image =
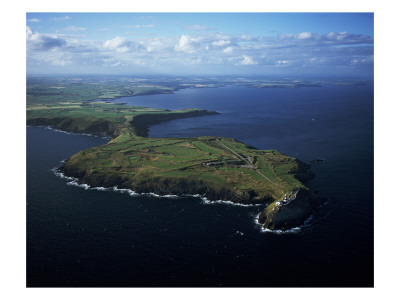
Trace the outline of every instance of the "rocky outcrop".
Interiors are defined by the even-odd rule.
[[[291,169],[290,172],[290,173],[294,175],[294,177],[303,183],[312,179],[316,176],[315,175],[311,170],[311,166],[297,159],[296,160],[296,167]]]
[[[271,230],[285,230],[302,225],[306,219],[310,216],[314,208],[323,204],[326,200],[309,191],[304,190],[300,190],[295,199],[286,202],[281,200],[272,203],[259,215],[258,222],[264,225],[262,226]]]

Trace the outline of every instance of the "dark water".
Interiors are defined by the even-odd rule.
[[[86,136],[70,135],[41,128],[27,127],[27,286],[289,286],[373,286],[373,87],[334,87],[287,89],[253,89],[242,87],[227,87],[215,89],[186,89],[171,95],[156,95],[119,99],[133,104],[172,109],[194,107],[220,111],[221,115],[181,119],[153,126],[149,132],[152,137],[162,137],[214,135],[232,137],[258,148],[275,149],[308,162],[312,159],[325,159],[323,163],[312,166],[317,177],[307,185],[330,199],[328,204],[316,211],[310,224],[296,233],[278,234],[260,231],[253,220],[263,207],[243,207],[224,204],[206,204],[196,198],[160,198],[148,196],[136,196],[110,191],[87,190],[66,184],[65,180],[54,175],[51,170],[64,159],[82,149],[106,143],[104,139]]]

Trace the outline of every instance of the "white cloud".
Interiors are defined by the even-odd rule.
[[[87,30],[87,28],[74,26],[68,26],[70,27],[66,27],[65,30],[70,31],[83,31]]]
[[[324,59],[322,58],[312,57],[308,59],[308,63],[313,64],[320,64],[324,62]]]
[[[26,26],[26,31],[27,39],[29,39],[36,33],[28,26]]]
[[[364,58],[359,57],[361,58],[355,58],[350,61],[350,65],[354,66],[358,65],[367,64],[373,63],[374,59],[374,58],[372,55]]]
[[[345,39],[349,37],[349,34],[346,32],[334,33],[336,32],[331,32],[327,34],[326,37],[328,40],[339,41],[345,40]]]
[[[72,63],[72,59],[71,55],[65,55],[64,53],[56,52],[49,52],[45,54],[47,55],[38,56],[36,57],[39,62],[44,63],[42,62],[55,66],[62,67],[73,64]]]
[[[233,47],[229,47],[225,48],[222,52],[228,54],[233,52]]]
[[[48,35],[40,34],[31,29],[28,25],[26,28],[26,36],[27,50],[38,51],[44,51],[52,49],[66,45],[66,41],[62,38],[55,35]]]
[[[330,32],[326,35],[328,39],[332,39],[335,38],[336,34],[337,33],[331,32]]]
[[[129,51],[129,49],[128,47],[130,43],[129,41],[122,37],[117,36],[117,37],[114,38],[110,40],[107,40],[103,45],[104,48],[110,50],[114,50],[121,53]]]
[[[339,42],[340,41],[347,37],[348,36],[347,32],[342,32],[338,34],[336,38]]]
[[[186,26],[186,29],[191,30],[197,30],[202,31],[211,30],[213,29],[207,26],[196,24],[192,25],[190,25]]]
[[[244,34],[242,35],[241,35],[240,39],[243,40],[248,41],[252,39],[252,37],[250,35]]]
[[[201,46],[200,41],[201,43],[202,38],[200,37],[191,37],[183,34],[179,40],[178,44],[175,45],[175,51],[180,51],[188,53],[193,53],[197,51]]]
[[[350,34],[346,32],[331,32],[327,34],[323,34],[307,32],[303,32],[299,34],[281,34],[277,40],[268,39],[278,46],[277,41],[279,41],[281,47],[293,45],[299,46],[301,45],[308,46],[320,46],[347,45],[366,44],[373,45],[374,38],[370,36],[355,34]]]
[[[276,61],[276,64],[281,65],[285,65],[290,64],[290,61],[288,60],[280,60]]]
[[[63,66],[71,64],[71,62],[66,60],[60,59],[56,59],[52,61],[52,64],[56,66]]]
[[[298,39],[307,39],[311,37],[312,35],[312,33],[310,32],[303,32],[299,34],[298,35]]]
[[[28,20],[27,21],[27,22],[36,23],[40,22],[40,20],[35,18],[33,18]]]
[[[116,49],[117,52],[122,53],[128,52],[130,50],[129,47],[123,46],[125,47],[120,47]]]
[[[154,39],[147,42],[148,43],[142,42],[142,43],[145,47],[147,52],[150,52],[159,51],[165,47],[166,45],[159,39]]]
[[[199,66],[212,65],[229,66],[268,65],[276,68],[291,67],[310,67],[317,68],[329,66],[336,67],[345,66],[354,69],[361,66],[368,67],[373,64],[373,37],[350,34],[345,32],[337,33],[319,34],[308,32],[282,35],[275,37],[259,36],[255,38],[248,36],[238,36],[212,32],[161,37],[147,36],[137,36],[133,39],[127,39],[121,35],[107,40],[87,40],[72,34],[44,34],[36,32],[27,26],[26,31],[27,53],[27,62],[29,66],[41,66],[50,65],[65,66],[120,67],[138,66],[139,65],[158,68],[169,68],[195,64]],[[80,27],[68,26],[73,31],[79,31]]]
[[[65,16],[61,17],[55,17],[51,19],[54,21],[61,21],[68,20],[72,19],[68,16]]]
[[[212,42],[212,45],[215,46],[225,46],[231,43],[229,40],[220,40]]]
[[[103,63],[103,66],[108,67],[117,67],[122,65],[121,61],[113,59],[114,58],[105,58],[107,59],[103,59],[101,60],[105,63]]]
[[[238,62],[237,65],[254,65],[258,63],[254,62],[252,58],[248,56],[244,55],[241,57],[243,58],[241,62],[240,60],[239,64]]]

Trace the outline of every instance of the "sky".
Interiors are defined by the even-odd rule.
[[[182,75],[283,75],[367,77],[373,76],[374,57],[374,17],[372,13],[26,13],[26,40],[27,74],[123,74],[140,75],[145,74]]]

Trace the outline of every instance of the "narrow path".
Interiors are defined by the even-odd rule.
[[[221,146],[233,154],[238,158],[241,160],[246,162],[246,164],[254,167],[250,162],[245,159],[240,155],[236,152],[227,146],[222,143],[221,142],[219,139],[216,139],[216,142]]]
[[[281,187],[283,187],[279,184],[274,182],[263,174],[259,169],[256,169],[256,172],[263,177],[272,183],[277,185]]]

